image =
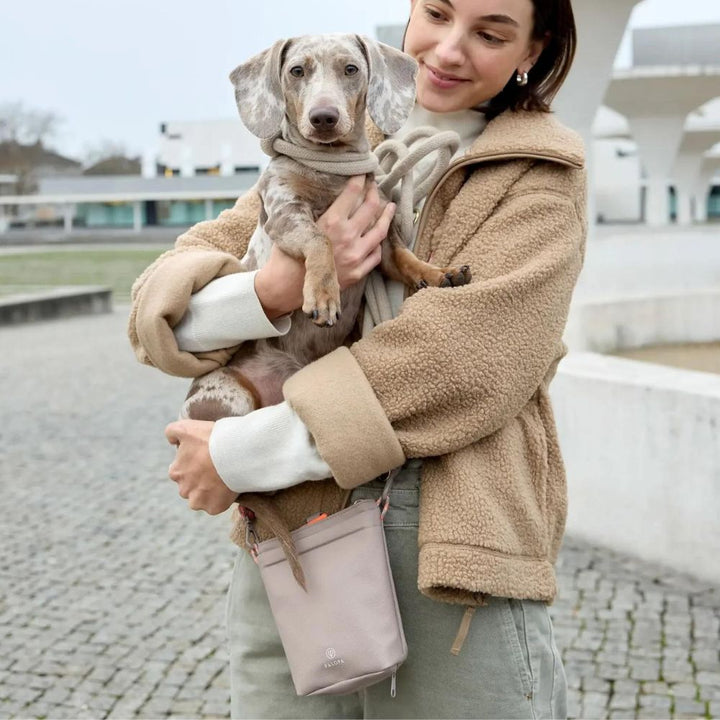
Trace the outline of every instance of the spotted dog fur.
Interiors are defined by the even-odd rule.
[[[257,186],[263,203],[259,222],[242,263],[247,271],[257,269],[267,261],[272,243],[306,264],[303,310],[293,313],[291,330],[283,337],[246,342],[226,367],[194,380],[181,413],[183,417],[211,420],[238,415],[282,401],[281,388],[284,381],[300,368],[341,345],[354,328],[365,286],[361,282],[340,292],[335,269],[331,243],[315,224],[344,188],[348,178],[313,170],[284,155],[273,157]],[[279,136],[293,144],[330,154],[337,152],[367,152],[369,148],[365,130],[365,111],[385,135],[394,133],[404,124],[414,104],[416,62],[402,52],[357,35],[322,35],[280,40],[230,73],[241,118],[251,132],[262,139]],[[394,222],[383,245],[381,269],[387,276],[413,287],[460,285],[470,280],[468,268],[439,268],[417,259],[406,247]]]

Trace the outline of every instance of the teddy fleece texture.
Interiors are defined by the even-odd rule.
[[[334,481],[307,483],[272,496],[292,528],[317,510],[335,511],[350,490],[413,457],[424,458],[421,486],[418,585],[424,595],[450,603],[478,604],[482,594],[551,601],[556,593],[554,567],[563,534],[567,506],[565,477],[547,388],[565,351],[562,338],[572,292],[583,261],[586,232],[583,148],[579,138],[548,114],[507,111],[493,120],[463,158],[453,163],[424,206],[417,235],[415,254],[440,265],[471,265],[474,280],[464,288],[427,288],[408,296],[396,318],[377,327],[368,336],[303,368],[285,383],[284,396],[309,428],[321,455],[333,471]],[[184,314],[190,294],[216,277],[236,271],[256,222],[259,204],[252,190],[216,220],[200,223],[178,239],[176,248],[161,256],[134,284],[129,336],[139,359],[174,375],[196,376],[227,362],[235,348],[199,355],[179,351],[171,330]]]

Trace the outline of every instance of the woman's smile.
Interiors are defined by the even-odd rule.
[[[420,70],[426,72],[428,78],[431,83],[439,88],[446,89],[454,88],[463,83],[468,82],[468,80],[451,73],[445,72],[422,61],[420,65]]]

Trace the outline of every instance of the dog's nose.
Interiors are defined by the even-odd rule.
[[[330,129],[336,126],[339,120],[339,111],[333,107],[320,107],[311,111],[309,117],[310,121],[315,128],[319,130],[325,130]]]

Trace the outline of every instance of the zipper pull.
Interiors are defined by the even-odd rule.
[[[390,693],[392,698],[396,698],[396,671],[393,671],[391,678],[391,688]]]

